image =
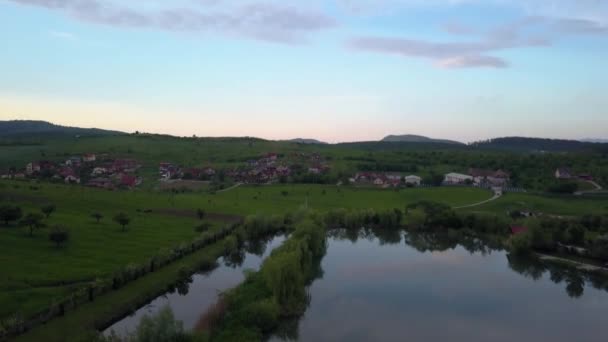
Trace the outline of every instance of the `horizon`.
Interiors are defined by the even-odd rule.
[[[114,131],[125,134],[145,134],[167,136],[179,138],[215,138],[238,139],[242,138],[247,139],[258,139],[268,141],[283,141],[306,140],[314,140],[322,144],[345,144],[354,143],[379,142],[386,138],[393,136],[405,136],[427,138],[434,140],[446,140],[467,145],[490,140],[514,138],[533,139],[542,139],[557,140],[574,141],[590,143],[608,143],[608,140],[600,137],[588,137],[576,139],[566,139],[551,137],[525,136],[499,136],[486,139],[471,141],[463,141],[447,139],[440,137],[432,137],[421,135],[414,133],[391,134],[372,140],[336,141],[331,142],[320,140],[313,137],[293,137],[282,139],[273,139],[257,136],[248,135],[236,136],[223,135],[213,136],[199,136],[195,134],[189,135],[175,135],[164,132],[130,131],[123,131],[110,128],[103,128],[92,126],[88,127],[67,125],[43,120],[31,119],[9,119],[3,122],[18,122],[22,121],[29,122],[41,122],[63,127],[71,128],[94,129],[98,129],[110,131]]]
[[[185,136],[230,137],[247,136],[273,140],[285,140],[299,137],[332,143],[379,140],[388,135],[412,134],[467,143],[508,136],[579,140],[608,138],[608,100],[602,93],[608,72],[603,63],[608,57],[608,3],[569,0],[543,1],[460,0],[312,1],[303,4],[297,1],[257,0],[182,0],[169,4],[154,0],[147,0],[126,5],[113,0],[0,0],[0,19],[6,29],[1,31],[6,51],[0,57],[4,77],[0,81],[0,120],[43,120],[62,125]]]

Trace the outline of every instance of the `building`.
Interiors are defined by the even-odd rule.
[[[95,167],[92,172],[91,175],[91,176],[95,177],[103,175],[108,173],[108,171],[106,168],[102,167]]]
[[[418,176],[414,175],[410,175],[405,177],[404,178],[406,184],[410,184],[416,186],[420,186],[421,184],[422,178]]]
[[[495,171],[489,170],[470,168],[469,173],[473,178],[474,185],[486,186],[499,187],[503,187],[507,185],[510,179],[510,175],[507,171],[499,170]]]
[[[32,162],[26,165],[26,173],[27,175],[31,175],[35,173],[40,172],[41,168],[40,163],[36,162]]]
[[[70,166],[76,167],[80,166],[81,162],[81,158],[77,156],[72,156],[74,157],[70,157],[65,163],[65,165]]]
[[[565,180],[573,178],[572,173],[568,168],[562,167],[563,168],[558,168],[555,172],[555,178],[560,179],[565,179]]]
[[[527,227],[519,226],[512,226],[511,229],[511,233],[514,235],[516,235],[524,233],[528,231],[528,229]]]
[[[449,173],[445,175],[444,182],[446,184],[460,184],[473,183],[474,179],[472,176],[463,174],[455,173]]]
[[[86,162],[95,162],[96,160],[96,155],[94,154],[84,154],[83,157],[83,161]]]

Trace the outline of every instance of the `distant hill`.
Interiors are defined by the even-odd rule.
[[[32,138],[54,136],[97,136],[120,135],[127,134],[123,132],[105,130],[94,128],[81,128],[56,125],[49,122],[43,121],[17,120],[10,121],[0,121],[0,138]]]
[[[472,143],[471,146],[484,149],[492,149],[518,151],[541,152],[564,152],[597,150],[602,148],[606,145],[573,140],[517,137],[505,137]]]
[[[608,143],[608,139],[590,138],[586,138],[588,139],[583,139],[579,140],[582,142],[593,143]]]
[[[299,138],[295,138],[297,139],[286,140],[289,142],[305,144],[326,144],[328,143],[324,142],[314,139],[309,139]]]
[[[455,144],[463,145],[463,143],[455,141],[442,139],[435,139],[423,136],[415,135],[390,135],[380,140],[383,142],[408,142],[431,143]]]

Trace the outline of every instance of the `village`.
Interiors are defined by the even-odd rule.
[[[90,153],[86,154],[71,156],[63,162],[54,162],[46,160],[34,161],[27,164],[23,170],[10,170],[1,177],[5,179],[32,179],[47,180],[59,182],[63,182],[67,184],[78,184],[98,188],[111,190],[118,189],[132,189],[138,186],[142,183],[142,178],[137,176],[137,170],[141,168],[141,164],[136,159],[115,159],[111,158],[106,154],[97,154]]]
[[[245,164],[240,166],[219,170],[209,167],[198,168],[184,167],[171,162],[161,162],[159,165],[159,171],[160,181],[164,182],[184,180],[193,180],[208,181],[217,180],[221,181],[226,177],[236,183],[249,184],[266,184],[280,182],[287,182],[289,178],[299,174],[318,175],[327,174],[331,169],[328,163],[318,154],[294,153],[286,157],[275,153],[267,153],[257,159],[253,159],[247,160]]]
[[[158,166],[158,176],[161,183],[172,183],[182,181],[192,181],[225,183],[226,179],[236,184],[259,184],[311,182],[330,173],[331,167],[327,160],[318,153],[303,153],[299,152],[286,155],[275,153],[266,153],[256,159],[249,159],[242,165],[220,169],[211,166],[199,167],[187,167],[168,161],[160,162]],[[32,161],[20,170],[13,169],[0,176],[4,179],[34,179],[47,180],[110,190],[120,189],[131,190],[142,184],[144,178],[138,175],[138,171],[143,165],[135,159],[123,158],[113,158],[106,154],[87,153],[82,155],[74,155],[61,162],[54,162],[46,160]],[[506,191],[526,191],[513,186],[510,172],[503,170],[491,170],[470,168],[467,173],[450,172],[442,176],[442,180],[427,179],[417,175],[397,172],[383,172],[361,171],[348,178],[348,183],[355,186],[386,188],[444,186],[467,186],[491,189],[498,195]],[[590,174],[576,174],[566,167],[555,169],[554,178],[560,181],[581,181],[597,185]],[[339,180],[338,184],[345,185]]]

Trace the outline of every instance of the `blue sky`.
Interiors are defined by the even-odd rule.
[[[43,119],[61,124],[203,136],[256,136],[274,139],[306,137],[332,141],[376,140],[388,134],[410,133],[468,141],[500,136],[534,136],[567,138],[608,137],[608,65],[608,1],[594,0],[328,0],[181,0],[177,1],[143,0],[125,2],[114,0],[0,0],[0,38],[4,44],[0,59],[0,119]]]

